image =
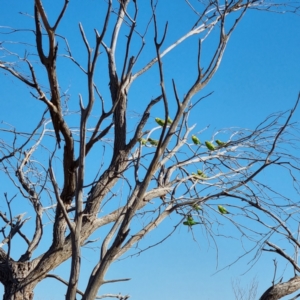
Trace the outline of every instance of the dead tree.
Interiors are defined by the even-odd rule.
[[[13,38],[22,32],[26,38],[18,43],[18,48],[13,50],[8,40],[1,42],[1,56],[0,67],[3,74],[8,74],[28,88],[31,100],[44,104],[44,110],[37,125],[28,133],[6,123],[1,129],[7,140],[1,139],[1,171],[14,186],[18,194],[17,198],[4,194],[7,210],[0,213],[4,225],[2,231],[4,237],[0,249],[0,280],[5,288],[4,299],[33,299],[34,286],[47,277],[53,277],[67,285],[66,299],[73,300],[78,293],[85,300],[96,299],[98,291],[104,283],[127,279],[106,280],[105,275],[110,266],[171,214],[181,215],[181,221],[173,227],[201,224],[213,237],[214,227],[221,220],[226,220],[239,228],[243,235],[248,236],[252,227],[245,228],[235,217],[262,224],[264,230],[257,233],[256,246],[276,232],[279,225],[284,229],[285,219],[280,219],[285,209],[275,205],[270,194],[276,193],[257,179],[261,173],[270,168],[287,170],[292,178],[296,178],[298,159],[282,149],[288,144],[296,148],[295,125],[291,121],[296,105],[290,112],[270,116],[254,129],[230,129],[216,132],[210,140],[202,143],[195,138],[202,136],[187,120],[201,100],[194,100],[208,84],[218,69],[231,35],[248,9],[281,10],[281,4],[254,0],[224,2],[206,1],[186,2],[192,14],[190,29],[175,42],[166,42],[169,28],[167,22],[164,28],[160,28],[157,12],[161,5],[153,1],[146,4],[135,0],[103,1],[106,12],[102,20],[102,29],[94,29],[94,40],[89,39],[84,24],[79,23],[79,30],[86,53],[85,63],[77,59],[68,40],[72,32],[64,32],[62,23],[67,14],[69,1],[65,0],[58,15],[49,18],[41,0],[32,2],[32,27],[24,29],[1,27],[1,34]],[[162,61],[172,54],[172,50],[189,40],[196,41],[196,77],[182,97],[178,91],[179,82],[172,81],[173,92],[166,88],[165,72]],[[81,247],[90,242],[89,237],[105,225],[111,228],[101,242],[99,257],[84,291],[79,291],[77,286],[81,265]],[[158,70],[156,76],[157,92],[156,96],[143,96],[143,111],[130,131],[128,106],[131,100],[131,90],[142,80],[154,69]],[[87,85],[78,95],[79,101],[67,99],[68,95],[60,84],[62,79],[60,63],[76,69]],[[22,215],[14,217],[14,205],[20,197],[28,200],[35,214],[32,238],[28,238],[21,229],[28,220]],[[202,47],[212,31],[218,32],[218,44],[211,54],[210,63],[204,68],[201,63]],[[65,280],[49,272],[68,259],[72,260],[69,279]],[[11,257],[11,243],[15,235],[22,239],[25,246],[23,254],[18,258]],[[43,239],[44,215],[50,218],[53,228],[52,242]],[[299,206],[294,200],[280,197],[290,208],[289,217],[298,211]],[[48,244],[48,251],[33,259],[34,252],[42,243]],[[158,105],[163,113],[155,124],[152,111]],[[102,295],[119,299],[128,299],[130,296]],[[267,218],[272,219],[278,225],[268,226]],[[176,111],[171,115],[170,105],[176,106]],[[91,177],[93,169],[98,163],[100,167]],[[100,144],[105,148],[105,163],[101,149]],[[103,216],[102,207],[109,207]],[[223,142],[219,141],[221,135],[227,139]],[[286,230],[287,238],[293,233]],[[140,11],[147,12],[140,17]],[[147,61],[149,53],[153,56]]]

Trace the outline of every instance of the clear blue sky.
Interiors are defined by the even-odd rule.
[[[230,39],[220,68],[210,83],[199,96],[212,92],[214,94],[197,106],[197,111],[190,116],[189,124],[197,123],[198,130],[210,125],[206,140],[214,130],[232,126],[253,128],[270,113],[290,109],[294,104],[300,89],[300,17],[292,14],[277,14],[255,11],[248,11]],[[115,293],[130,294],[132,300],[170,299],[175,300],[193,299],[214,300],[218,299],[227,300],[234,299],[231,282],[248,270],[250,257],[245,258],[231,267],[215,274],[215,272],[233,261],[238,254],[242,253],[241,244],[232,240],[218,238],[218,253],[214,244],[209,243],[200,227],[194,229],[193,233],[186,228],[181,228],[162,244],[143,253],[137,257],[133,256],[114,264],[107,274],[107,279],[122,278],[132,278],[130,282],[106,285],[99,293]],[[1,71],[0,88],[0,98],[1,104],[0,119],[15,125],[19,129],[32,126],[30,121],[37,120],[44,107],[30,96],[27,89],[20,85],[16,79],[6,76]],[[70,1],[69,8],[58,32],[64,34],[71,34],[68,38],[74,56],[85,65],[85,49],[79,35],[78,22],[82,23],[92,44],[93,41],[93,27],[100,27],[103,1],[76,1]],[[188,86],[195,77],[196,51],[192,42],[181,47],[164,60],[168,92],[170,85],[170,79],[175,77],[181,97],[187,90]],[[2,1],[0,13],[0,25],[10,26],[16,28],[33,28],[33,22],[31,18],[17,13],[20,12],[33,14],[32,1]],[[190,25],[186,20],[187,9],[182,6],[183,1],[160,0],[162,11],[159,15],[161,28],[166,17],[163,12],[168,10],[170,19],[170,31],[167,37],[166,45],[179,37]],[[241,278],[242,285],[246,286],[255,276],[259,282],[258,296],[270,286],[273,275],[273,256],[265,253],[258,262]],[[64,91],[69,89],[71,107],[78,107],[78,93],[86,94],[83,77],[74,76],[73,69],[61,59],[63,67],[59,71],[61,87]],[[129,107],[131,111],[141,112],[143,99],[145,105],[150,98],[158,95],[158,84],[153,77],[155,73],[151,72],[147,82],[140,80],[131,95]],[[47,279],[36,287],[35,297],[42,300],[63,299],[65,287],[52,279]],[[79,288],[84,288],[89,272],[98,256],[97,249],[83,249],[84,268]],[[146,247],[164,237],[172,228],[173,220],[168,220],[147,237],[142,245]],[[203,61],[206,62],[214,42],[213,38],[204,43]],[[99,71],[97,75],[100,87],[107,89],[107,77]],[[68,279],[67,263],[53,271]],[[44,1],[50,18],[53,12],[57,11],[52,1]],[[0,39],[13,39],[18,36],[24,38],[27,33],[18,33],[13,36],[1,35]],[[18,205],[15,209],[15,214],[23,212],[25,208]],[[300,121],[300,110],[294,115],[294,121]],[[105,230],[94,236],[102,238]],[[7,191],[2,183],[1,194]],[[154,110],[153,115],[159,114],[159,110]],[[153,56],[145,52],[145,58]],[[286,279],[293,276],[287,272]],[[151,43],[152,39],[148,38],[147,42]],[[171,105],[171,116],[174,111]],[[64,42],[59,41],[62,48]]]

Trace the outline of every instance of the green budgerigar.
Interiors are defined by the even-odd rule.
[[[193,176],[193,178],[197,179],[201,179],[204,177],[197,175],[199,174],[193,172],[191,173]]]
[[[198,204],[196,203],[192,205],[192,208],[197,211],[202,210],[202,207]]]
[[[153,146],[157,147],[158,145],[158,140],[153,140],[155,139],[148,138],[148,142]]]
[[[197,170],[197,174],[201,177],[203,178],[207,178],[207,177],[203,171],[199,170]]]
[[[157,117],[158,118],[155,118],[156,123],[161,126],[163,127],[165,123],[166,122],[162,119]],[[168,117],[167,122],[167,126],[171,125],[173,121],[170,117]]]
[[[214,151],[215,150],[215,146],[210,142],[209,141],[205,141],[205,144],[207,148],[211,151]]]
[[[193,216],[187,216],[186,222],[185,220],[183,223],[185,225],[191,227],[197,224],[201,224],[200,223],[195,221],[192,217]]]
[[[218,209],[221,214],[229,214],[229,212],[225,209],[227,208],[222,207],[224,206],[218,205]]]
[[[155,118],[156,123],[161,126],[163,127],[165,123],[165,121],[157,117],[158,118]]]
[[[217,139],[216,142],[219,147],[223,147],[227,144],[226,143],[221,141]]]
[[[143,138],[141,138],[140,141],[141,145],[144,145],[142,146],[146,145],[148,140]]]
[[[200,138],[198,138],[194,135],[192,135],[191,138],[194,144],[196,145],[200,145],[201,143],[202,142],[198,139]]]

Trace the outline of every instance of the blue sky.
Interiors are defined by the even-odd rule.
[[[197,124],[197,131],[209,125],[209,129],[205,133],[205,139],[210,139],[213,131],[226,127],[240,127],[253,128],[268,115],[274,112],[290,109],[295,103],[300,87],[299,83],[300,65],[300,17],[292,14],[276,14],[249,10],[231,37],[219,70],[206,88],[200,93],[199,97],[212,92],[211,96],[199,104],[196,111],[190,115],[189,124]],[[144,252],[138,256],[130,257],[114,264],[107,274],[107,279],[120,278],[132,278],[131,281],[104,286],[100,293],[117,293],[130,294],[132,300],[170,299],[174,300],[191,299],[213,300],[218,299],[229,300],[234,299],[231,281],[241,276],[242,285],[246,286],[255,276],[259,282],[258,296],[270,286],[273,275],[273,254],[264,254],[258,263],[242,276],[249,269],[251,256],[218,273],[216,271],[231,263],[242,250],[240,242],[221,238],[217,238],[218,252],[215,245],[209,242],[201,228],[197,227],[192,232],[185,228],[181,228],[162,244]],[[44,106],[29,95],[28,89],[10,77],[1,74],[0,86],[1,90],[0,97],[1,104],[0,119],[15,125],[19,129],[31,128],[33,121],[37,121]],[[90,1],[71,1],[65,18],[60,27],[62,34],[71,34],[68,38],[74,56],[85,65],[85,49],[79,35],[78,22],[83,24],[88,38],[93,42],[93,27],[101,27],[102,1]],[[175,77],[180,97],[186,93],[189,85],[195,78],[196,50],[195,52],[196,39],[181,46],[172,54],[164,59],[164,65],[167,89],[169,94],[171,118],[175,111],[175,101],[171,91],[170,79]],[[190,24],[186,21],[190,15],[183,1],[175,3],[169,0],[160,3],[161,11],[158,15],[161,30],[166,18],[170,16],[170,30],[166,40],[166,45],[174,41],[187,30]],[[158,95],[159,90],[155,67],[144,79],[139,80],[130,97],[129,109],[133,112],[129,124],[133,129],[136,113],[141,113],[148,100]],[[0,13],[0,24],[16,28],[33,27],[32,20],[17,12],[32,14],[32,6],[29,1],[7,1]],[[78,92],[85,96],[84,77],[78,73],[73,77],[75,68],[69,63],[60,58],[59,72],[61,88],[70,92],[69,106],[75,109],[78,105]],[[35,294],[37,299],[49,300],[54,299],[62,299],[66,288],[52,279],[48,279],[37,286]],[[89,273],[98,255],[97,249],[83,249],[84,266],[79,288],[84,288]],[[148,236],[141,245],[145,247],[160,240],[173,228],[172,219],[165,222]],[[215,42],[214,32],[212,37],[205,42],[203,48],[203,63],[207,62]],[[104,91],[102,96],[107,96],[107,75],[100,72],[96,77],[99,81],[99,85]],[[53,271],[68,279],[68,263]],[[22,32],[13,36],[1,35],[1,39],[20,37],[26,40],[32,34]],[[51,1],[46,1],[45,5],[50,19],[53,12],[57,11]],[[15,205],[15,214],[25,211],[25,205]],[[154,127],[154,118],[161,112],[159,107],[152,112]],[[144,54],[143,61],[153,56],[150,50]],[[104,229],[94,236],[102,238],[107,229]],[[294,121],[299,121],[300,110],[294,115]],[[1,194],[6,191],[7,185],[0,187]],[[286,279],[293,276],[287,272]],[[71,120],[76,127],[76,118]],[[105,66],[105,58],[100,63]],[[279,267],[284,270],[283,262]],[[167,9],[170,14],[163,14]],[[24,120],[24,114],[29,117]],[[147,42],[152,42],[150,37]]]

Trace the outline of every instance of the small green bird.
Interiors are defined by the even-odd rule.
[[[229,214],[229,213],[223,206],[219,205],[218,204],[218,209],[221,214]]]
[[[183,223],[185,225],[191,227],[197,224],[201,224],[199,222],[195,222],[195,221],[191,216],[187,216],[186,222],[185,220]]]
[[[202,207],[198,204],[196,203],[192,205],[192,208],[197,211],[202,210]]]
[[[197,174],[193,172],[191,173],[195,179],[201,179],[204,177],[197,175],[199,174]]]
[[[197,174],[201,177],[203,178],[207,178],[207,177],[203,171],[199,170],[197,170]]]
[[[143,138],[142,138],[138,141],[140,141],[141,145],[144,145],[142,146],[146,145],[148,140]]]
[[[191,138],[194,144],[196,145],[200,145],[201,143],[201,141],[194,135],[192,135]]]
[[[157,122],[157,124],[163,127],[165,123],[165,121],[157,117],[156,119],[155,117],[155,121]]]
[[[207,148],[211,151],[214,151],[215,150],[215,146],[210,142],[209,141],[205,141],[205,144]]]
[[[153,146],[157,147],[159,142],[158,140],[153,140],[155,139],[148,138],[148,142]]]
[[[165,122],[164,120],[157,117],[156,119],[155,117],[155,121],[157,122],[157,124],[163,127],[165,123]],[[171,125],[173,121],[170,117],[168,117],[167,122],[167,126]]]
[[[217,139],[216,142],[217,143],[219,147],[223,147],[227,144],[226,143],[221,141]]]

